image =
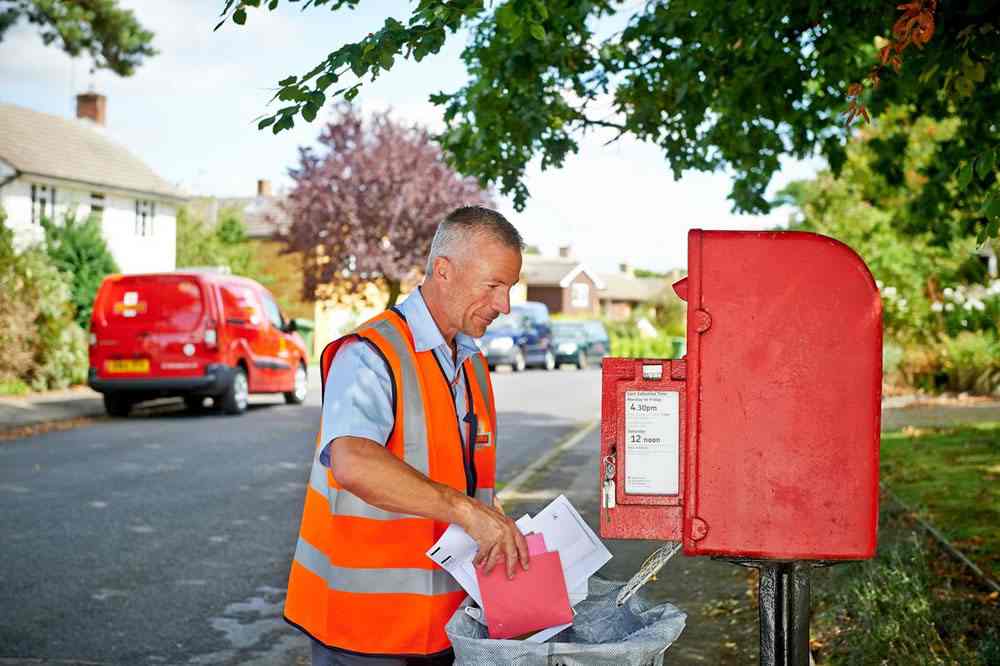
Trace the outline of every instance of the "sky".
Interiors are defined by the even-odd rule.
[[[107,132],[167,179],[191,195],[252,196],[258,179],[269,179],[278,191],[291,185],[287,172],[297,161],[298,147],[315,143],[321,120],[330,118],[329,106],[310,124],[298,119],[295,129],[278,134],[258,131],[253,120],[276,109],[268,104],[279,79],[306,71],[341,44],[356,40],[380,26],[386,17],[408,18],[410,3],[399,0],[381,0],[362,5],[378,9],[332,12],[323,8],[302,12],[284,2],[277,12],[251,11],[246,26],[227,25],[213,33],[223,0],[120,0],[120,5],[132,9],[142,24],[155,33],[154,45],[160,51],[127,79],[102,70],[92,74],[89,59],[71,59],[55,46],[45,47],[36,29],[24,23],[11,29],[0,43],[0,101],[66,117],[75,115],[75,95],[91,89],[108,96]],[[608,135],[597,132],[581,138],[579,154],[568,157],[562,169],[543,171],[533,164],[525,181],[532,195],[523,211],[515,212],[511,200],[497,194],[498,208],[516,225],[528,243],[551,255],[569,245],[574,255],[595,271],[615,271],[621,263],[659,271],[686,267],[686,236],[688,229],[767,229],[786,224],[791,211],[778,209],[767,216],[733,215],[727,195],[732,181],[724,174],[689,173],[675,182],[658,148],[626,137],[607,146]],[[396,119],[441,129],[441,111],[427,101],[430,94],[457,90],[468,78],[459,57],[465,37],[455,34],[441,51],[419,63],[402,62],[370,84],[366,82],[355,102],[365,112],[390,109]],[[771,186],[773,192],[789,181],[810,177],[822,164],[786,161]]]

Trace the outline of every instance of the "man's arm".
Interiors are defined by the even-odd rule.
[[[344,435],[334,439],[330,445],[330,467],[334,477],[341,486],[367,503],[387,511],[410,514],[460,526],[478,543],[479,549],[474,564],[479,565],[485,562],[485,570],[488,574],[501,557],[505,559],[508,578],[513,578],[516,562],[520,562],[523,569],[528,570],[529,556],[526,541],[514,522],[499,511],[449,486],[433,481],[395,456],[374,440]]]

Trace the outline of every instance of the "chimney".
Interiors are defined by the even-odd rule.
[[[272,197],[272,190],[270,181],[267,179],[259,179],[257,182],[257,197]]]
[[[76,115],[78,119],[84,119],[89,120],[97,125],[102,127],[106,126],[106,112],[107,100],[105,96],[94,92],[88,92],[76,96],[77,106]]]
[[[634,276],[634,271],[632,267],[629,263],[621,263],[619,266],[621,273],[627,275],[631,277]]]
[[[559,258],[572,258],[572,248],[569,244],[565,246],[559,246]]]

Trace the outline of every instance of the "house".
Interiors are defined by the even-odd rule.
[[[667,299],[677,298],[672,289],[672,284],[684,276],[682,271],[674,270],[664,277],[637,277],[633,269],[627,264],[621,264],[619,273],[601,274],[606,287],[600,294],[601,311],[607,318],[620,321],[629,319],[636,308],[646,305],[654,308]]]
[[[77,118],[68,119],[8,104],[0,104],[0,203],[7,215],[6,224],[14,230],[16,245],[21,248],[40,241],[44,236],[40,221],[44,217],[58,221],[67,213],[81,217],[97,215],[109,249],[124,273],[174,270],[176,254],[176,210],[187,198],[129,151],[109,137],[106,130],[106,97],[92,92],[77,96]]]
[[[558,257],[547,257],[539,255],[525,254],[523,258],[520,282],[525,286],[518,294],[512,294],[512,301],[536,301],[544,303],[552,314],[558,313],[579,316],[600,316],[600,303],[598,293],[606,287],[603,280],[579,261],[573,258],[569,247],[562,247]]]
[[[511,295],[512,302],[535,301],[545,303],[551,313],[575,316],[601,316],[615,320],[628,320],[639,306],[647,305],[653,307],[667,299],[676,298],[671,288],[672,283],[683,277],[683,271],[676,270],[663,277],[638,277],[628,264],[622,264],[618,273],[595,273],[573,256],[569,247],[562,247],[557,257],[524,254],[520,281]]]

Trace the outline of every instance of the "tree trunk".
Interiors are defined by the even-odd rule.
[[[401,283],[397,280],[386,280],[389,292],[388,301],[387,299],[386,309],[389,309],[395,306],[401,291]]]

